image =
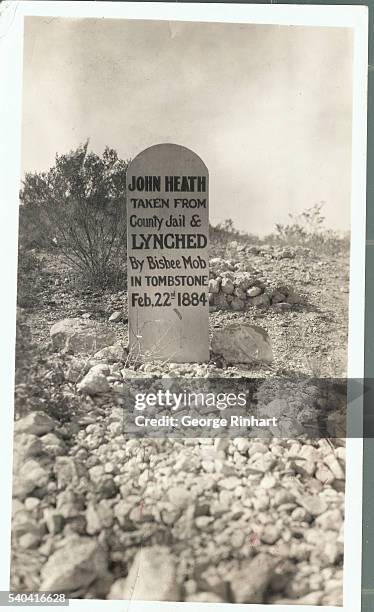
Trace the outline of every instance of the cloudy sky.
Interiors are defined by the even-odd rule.
[[[53,163],[56,152],[65,153],[89,138],[91,150],[101,154],[106,145],[116,149],[121,157],[128,159],[155,143],[172,142],[189,147],[202,157],[210,171],[210,220],[215,223],[231,217],[238,229],[263,234],[273,230],[275,223],[287,221],[287,214],[300,212],[318,202],[325,201],[326,226],[344,230],[349,229],[350,197],[352,83],[352,35],[348,29],[154,21],[26,18],[24,51],[22,172],[47,170]]]

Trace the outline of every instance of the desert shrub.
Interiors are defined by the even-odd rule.
[[[320,254],[333,255],[337,255],[343,250],[349,249],[349,235],[342,236],[337,232],[324,228],[325,218],[322,211],[325,202],[320,202],[296,215],[289,213],[290,224],[276,224],[276,230],[275,234],[267,237],[266,242],[294,246],[298,245],[307,247]]]
[[[286,225],[276,224],[276,229],[280,237],[289,244],[293,243],[298,244],[311,235],[318,234],[323,226],[325,219],[321,211],[324,203],[320,202],[296,215],[289,213],[288,215],[292,223]]]
[[[33,206],[25,206],[21,205],[19,208],[19,226],[18,230],[19,236],[19,249],[21,249],[25,252],[37,248],[41,248],[45,249],[49,247],[48,236],[49,232],[45,232],[46,220],[42,225],[38,220],[38,216]]]
[[[256,236],[247,232],[242,232],[236,229],[231,218],[224,221],[214,226],[210,224],[209,229],[209,234],[211,249],[212,253],[216,256],[225,256],[228,243],[235,241],[239,244],[257,244],[260,239]]]
[[[42,272],[42,262],[40,261],[32,250],[25,249],[20,245],[18,252],[18,268],[17,291],[17,305],[23,308],[31,308],[38,304],[40,299],[39,297],[41,276]]]
[[[78,399],[74,391],[65,380],[64,373],[65,364],[63,355],[55,354],[49,345],[39,345],[33,342],[31,332],[21,308],[17,311],[16,341],[15,384],[15,418],[24,416],[32,411],[41,410],[61,422],[67,422],[76,414],[79,408]]]
[[[21,205],[20,216],[23,220],[21,225],[20,244],[27,243],[31,240],[41,246],[56,250],[61,253],[81,280],[100,287],[112,284],[121,271],[123,277],[126,252],[126,172],[128,163],[119,159],[116,151],[107,147],[101,157],[92,152],[88,152],[88,142],[67,154],[55,156],[55,164],[48,172],[32,173],[26,174],[20,195]],[[30,239],[26,237],[30,230]]]
[[[212,232],[216,233],[218,235],[227,235],[233,238],[235,237],[238,238],[240,234],[240,232],[234,227],[234,223],[232,219],[230,218],[225,220],[221,223],[218,223],[215,227],[211,227]]]

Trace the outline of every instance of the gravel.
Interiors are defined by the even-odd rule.
[[[297,454],[307,464],[321,463],[332,455],[343,470],[344,453],[330,447],[327,455],[323,440],[294,441],[286,439],[273,439],[267,442],[255,439],[178,440],[156,439],[127,440],[107,428],[121,419],[121,410],[114,411],[109,401],[100,403],[104,412],[97,423],[88,425],[79,431],[66,456],[49,456],[48,467],[38,468],[56,476],[57,487],[40,497],[30,492],[26,498],[16,495],[17,512],[13,521],[14,536],[20,548],[38,553],[38,549],[49,553],[40,564],[41,588],[61,589],[87,596],[103,596],[103,578],[106,586],[104,597],[112,598],[120,591],[124,597],[139,559],[138,551],[161,546],[166,574],[161,579],[157,554],[146,557],[147,571],[143,573],[138,597],[164,600],[203,601],[229,601],[244,603],[268,603],[285,600],[295,602],[319,596],[339,599],[344,540],[337,538],[343,526],[344,495],[335,485],[336,479],[317,490],[309,470],[297,471],[292,458]],[[324,580],[320,585],[320,572],[330,568],[331,589]],[[45,460],[44,455],[28,460],[34,468]],[[88,468],[85,452],[88,446],[90,459],[96,464]],[[22,580],[27,587],[30,579],[25,570]],[[153,582],[153,571],[160,579]],[[189,592],[196,582],[196,591]]]
[[[230,258],[213,258],[210,263],[211,336],[228,325],[255,325],[264,330],[271,343],[274,363],[229,363],[224,355],[214,355],[208,364],[147,363],[133,369],[126,347],[126,326],[122,323],[98,323],[70,312],[51,334],[57,348],[69,348],[64,375],[74,394],[79,391],[87,409],[63,426],[40,409],[15,422],[12,588],[61,590],[80,598],[123,599],[134,586],[134,577],[143,566],[135,586],[135,598],[184,601],[283,604],[341,605],[342,595],[345,457],[344,441],[302,437],[297,441],[288,438],[131,439],[122,436],[123,390],[135,376],[237,377],[241,374],[265,378],[258,398],[262,408],[288,412],[292,419],[311,410],[316,392],[311,383],[301,389],[285,389],[283,395],[266,376],[287,371],[326,376],[344,376],[347,296],[336,289],[347,281],[337,276],[337,262],[331,259],[321,262],[304,249],[252,246],[242,249],[232,246]],[[104,317],[118,310],[125,321],[124,311],[116,302]],[[100,343],[94,342],[99,329]]]

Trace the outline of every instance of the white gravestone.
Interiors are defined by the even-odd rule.
[[[160,144],[151,147],[139,154],[129,165],[127,176],[127,236],[129,339],[130,351],[146,360],[167,360],[171,362],[203,362],[209,360],[209,337],[208,328],[209,310],[208,299],[209,261],[208,170],[202,160],[191,150],[175,144]]]

